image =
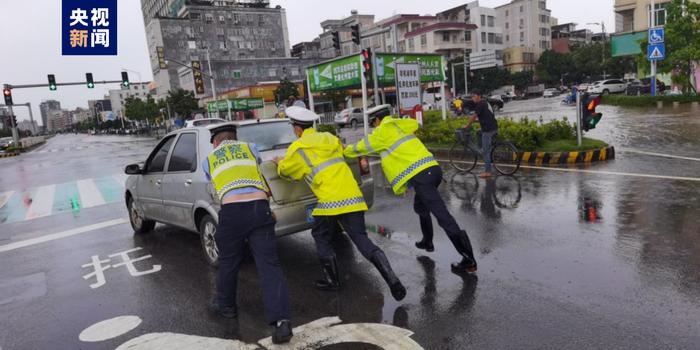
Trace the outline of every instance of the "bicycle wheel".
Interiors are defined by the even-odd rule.
[[[493,146],[491,153],[493,165],[498,172],[503,175],[511,175],[518,171],[520,165],[521,157],[514,145],[512,143],[505,141],[499,141]]]
[[[472,150],[470,148],[459,142],[456,142],[450,150],[448,155],[450,163],[455,169],[461,172],[469,172],[476,166],[477,160],[477,154]]]

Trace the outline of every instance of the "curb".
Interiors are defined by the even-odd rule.
[[[14,157],[20,155],[20,153],[0,153],[0,158],[5,158]]]
[[[615,148],[612,146],[609,147],[586,151],[558,152],[521,152],[521,164],[538,165],[547,165],[570,164],[589,163],[605,161],[615,159]],[[429,149],[433,154],[448,160],[448,149]]]

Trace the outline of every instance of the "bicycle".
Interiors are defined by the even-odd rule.
[[[471,172],[475,167],[479,156],[484,156],[480,146],[472,140],[472,129],[465,129],[463,128],[456,131],[456,136],[457,140],[448,153],[450,164],[457,170],[461,172]],[[521,156],[514,144],[510,141],[498,139],[497,134],[492,141],[491,158],[493,166],[500,175],[512,175],[518,171],[521,163]]]

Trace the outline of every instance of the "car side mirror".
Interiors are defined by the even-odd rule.
[[[142,168],[139,164],[130,164],[132,165],[127,165],[125,169],[125,173],[129,175],[136,175],[141,174],[144,172]]]

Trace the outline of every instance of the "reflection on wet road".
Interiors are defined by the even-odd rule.
[[[295,327],[337,315],[345,324],[384,323],[413,331],[411,338],[426,349],[510,348],[696,348],[700,338],[700,214],[700,182],[667,177],[698,177],[700,162],[621,151],[614,162],[569,168],[567,172],[526,168],[514,176],[482,180],[471,174],[460,174],[443,165],[445,180],[440,190],[450,210],[469,233],[476,250],[480,270],[476,276],[461,277],[450,272],[449,264],[459,258],[442,230],[436,228],[434,254],[417,251],[413,244],[420,236],[418,217],[413,212],[412,193],[397,198],[385,186],[375,163],[373,170],[377,178],[375,205],[366,216],[371,239],[382,247],[409,291],[405,301],[394,301],[382,280],[342,234],[334,239],[344,288],[337,292],[320,292],[312,287],[319,268],[312,239],[307,231],[278,239],[280,258],[290,286]],[[54,137],[43,148],[16,158],[0,159],[0,247],[15,247],[0,251],[0,303],[0,349],[111,349],[145,334],[165,332],[210,338],[235,339],[251,345],[266,337],[257,272],[251,259],[246,259],[240,275],[239,321],[219,319],[205,311],[214,289],[214,271],[205,263],[198,235],[160,224],[150,235],[134,235],[128,223],[122,195],[124,165],[144,160],[155,140],[101,136],[67,135]],[[618,147],[698,158],[698,121],[695,113],[682,108],[675,114],[652,110],[643,114],[603,107],[604,119],[590,136],[604,139]],[[143,322],[127,335],[97,343],[80,343],[79,334],[93,324],[125,315],[138,315]],[[542,100],[507,104],[504,113],[529,114]],[[111,266],[104,273],[104,284],[92,289],[98,275],[85,279],[91,260],[94,266]],[[157,272],[137,276],[122,264],[126,259],[118,253],[127,251],[137,273],[160,267]],[[545,117],[563,113],[557,101],[546,99]],[[629,176],[624,173],[648,174],[662,177]]]

